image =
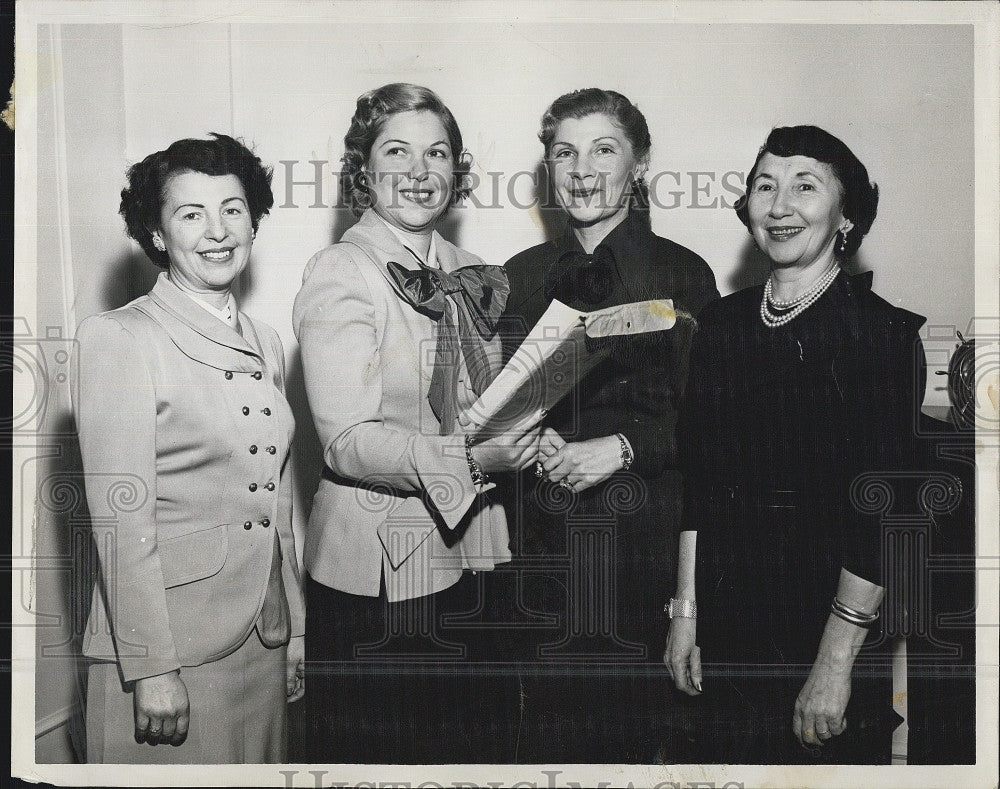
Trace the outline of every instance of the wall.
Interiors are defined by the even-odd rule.
[[[734,213],[724,206],[772,126],[814,122],[844,139],[867,165],[883,194],[880,215],[859,257],[860,267],[875,269],[875,289],[889,300],[929,317],[928,339],[932,370],[945,368],[956,328],[965,332],[973,313],[973,140],[972,27],[962,26],[804,26],[575,23],[470,23],[384,20],[376,24],[59,25],[49,29],[39,71],[38,166],[38,322],[72,333],[79,319],[119,305],[149,289],[156,271],[125,238],[116,210],[125,166],[178,138],[218,131],[242,135],[275,170],[276,209],[262,224],[250,267],[240,286],[243,307],[279,330],[291,365],[291,397],[298,416],[298,527],[303,521],[318,472],[317,449],[306,409],[289,314],[309,255],[338,237],[350,220],[332,206],[342,141],[357,95],[375,86],[399,80],[422,83],[438,91],[456,114],[483,183],[476,193],[478,204],[454,212],[445,232],[461,245],[496,263],[545,238],[546,226],[538,211],[528,207],[542,149],[535,138],[539,118],[549,101],[566,90],[593,85],[617,89],[639,103],[654,136],[650,178],[659,176],[653,229],[699,252],[714,269],[723,294],[763,279],[763,269]],[[57,716],[73,706],[72,662],[51,656],[37,666],[36,717]],[[63,611],[62,626],[39,636],[39,647],[62,643],[73,611],[66,572],[38,574],[38,610]],[[37,544],[53,555],[69,555],[68,514],[39,510]],[[58,442],[57,456],[38,475],[72,466],[71,448]],[[927,404],[947,403],[941,378],[929,377]],[[52,420],[66,419],[69,392],[63,391],[53,404]],[[312,207],[316,193],[313,179],[313,161],[322,161],[321,206]],[[70,758],[64,747],[53,749],[52,762]]]

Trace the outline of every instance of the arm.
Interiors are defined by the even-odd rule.
[[[664,658],[664,662],[678,689],[690,695],[696,695],[701,692],[702,672],[701,667],[700,650],[696,644],[696,618],[676,616],[671,621]],[[695,583],[696,531],[682,531],[679,540],[677,593],[675,599],[696,601]]]
[[[89,508],[94,519],[113,517],[115,525],[109,530],[99,523],[95,526],[95,539],[101,564],[104,591],[123,680],[135,683],[134,704],[136,740],[182,742],[188,727],[188,701],[170,628],[163,577],[158,555],[155,516],[156,494],[155,454],[156,406],[153,382],[143,358],[141,343],[113,317],[96,316],[84,321],[77,331],[77,354],[73,368],[79,397],[75,410]]]
[[[420,358],[400,357],[398,349],[378,344],[374,301],[359,267],[348,253],[336,245],[317,254],[308,264],[304,282],[294,304],[293,323],[301,348],[304,376],[310,408],[323,449],[325,462],[337,474],[348,479],[388,485],[401,493],[431,493],[427,498],[442,503],[438,509],[448,527],[456,528],[478,494],[471,479],[460,436],[441,436],[432,431],[388,426],[382,414],[383,385],[382,368],[387,363],[404,365],[411,370],[414,392],[420,389]],[[414,408],[421,407],[414,395]]]
[[[847,727],[845,712],[851,693],[851,674],[855,660],[869,631],[846,621],[830,613],[818,650],[818,654],[808,678],[796,701],[792,724],[795,735],[802,743],[816,745],[843,732]],[[882,601],[884,589],[842,569],[836,596],[850,608],[868,614],[875,612]]]

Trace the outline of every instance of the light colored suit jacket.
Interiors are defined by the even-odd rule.
[[[439,424],[426,398],[434,363],[436,322],[402,299],[385,266],[390,260],[414,271],[419,265],[382,221],[371,210],[336,243],[310,259],[293,310],[293,325],[301,347],[306,390],[326,462],[307,528],[303,559],[312,578],[330,587],[359,595],[378,596],[383,575],[389,601],[425,595],[452,586],[466,568],[488,570],[510,558],[507,522],[501,505],[490,503],[488,492],[473,486],[465,454],[463,434],[439,436]],[[435,235],[438,261],[445,272],[484,262]],[[494,337],[487,349],[499,370],[500,342]]]
[[[118,661],[125,682],[219,659],[240,646],[259,621],[277,550],[294,636],[304,633],[304,613],[291,522],[291,481],[286,462],[294,428],[293,416],[283,394],[284,361],[280,341],[274,330],[239,313],[243,336],[201,308],[169,281],[163,273],[150,293],[121,308],[84,319],[77,332],[78,349],[74,368],[79,396],[75,406],[88,502],[102,568],[83,645],[87,656]]]

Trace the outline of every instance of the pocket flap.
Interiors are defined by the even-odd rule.
[[[165,539],[159,539],[157,543],[157,551],[160,561],[165,588],[171,588],[215,575],[222,569],[228,555],[228,524],[224,524]]]

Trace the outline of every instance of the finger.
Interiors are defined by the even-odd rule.
[[[802,713],[800,705],[796,702],[792,723],[792,731],[797,740],[801,743],[802,739],[803,726],[802,723]]]
[[[559,451],[542,461],[543,469],[548,473],[558,467],[565,459],[565,455],[560,451]]]
[[[189,714],[182,714],[177,717],[175,730],[174,734],[170,741],[172,745],[179,745],[184,742],[187,736],[189,728]]]
[[[151,717],[149,726],[147,730],[146,741],[151,745],[156,745],[160,740],[162,732],[163,726],[162,720],[156,717]]]
[[[172,717],[165,717],[162,723],[161,738],[166,741],[171,739],[175,733],[176,729],[176,719]]]
[[[663,662],[666,667],[668,675],[673,682],[674,678],[674,673],[670,658],[670,650],[669,645],[665,648],[662,658]]]
[[[819,745],[820,741],[816,735],[816,721],[815,717],[807,713],[803,717],[802,727],[803,726],[801,741],[803,744],[814,745]]]
[[[690,662],[690,671],[692,683],[696,689],[700,692],[702,691],[702,668],[700,656],[700,648],[696,645],[692,651]]]
[[[846,717],[841,717],[841,719],[830,725],[830,732],[832,736],[838,736],[846,730],[847,726],[847,722]]]
[[[145,741],[147,731],[150,724],[150,720],[148,716],[141,712],[136,711],[135,716],[135,732],[134,734],[136,742],[140,744]]]

